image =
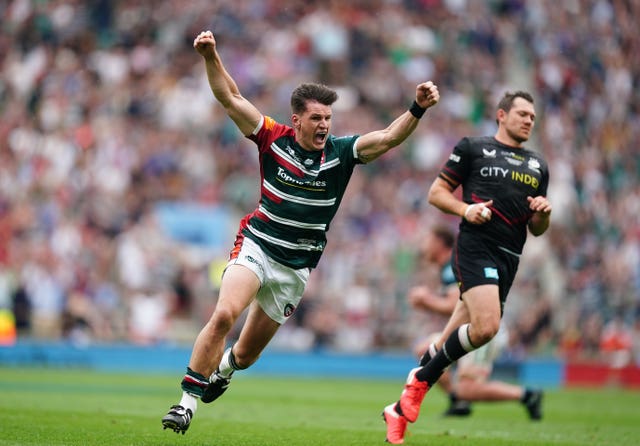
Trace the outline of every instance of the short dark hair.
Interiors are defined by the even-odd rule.
[[[506,92],[498,104],[498,110],[502,109],[503,110],[508,113],[512,107],[515,99],[519,97],[533,104],[534,102],[533,96],[529,93],[525,91],[520,90],[515,92]]]
[[[293,114],[300,114],[306,111],[306,105],[308,101],[316,101],[321,104],[331,106],[338,98],[337,92],[323,84],[311,83],[303,83],[294,89],[291,95],[291,106]]]
[[[452,248],[454,244],[455,238],[454,232],[447,226],[443,225],[435,225],[431,230],[435,237],[441,240],[447,248]]]

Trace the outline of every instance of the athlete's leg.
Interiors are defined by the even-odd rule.
[[[248,317],[237,340],[232,349],[236,365],[243,369],[248,367],[255,363],[264,349],[273,337],[281,325],[269,317],[262,309],[256,300],[250,306]]]
[[[522,387],[504,382],[498,381],[479,381],[467,378],[464,378],[459,380],[456,386],[456,392],[459,397],[468,401],[507,401],[511,400],[518,401],[524,396],[524,390]]]
[[[495,380],[492,381],[488,380],[491,370],[484,367],[477,367],[459,364],[459,368],[460,376],[457,377],[454,387],[458,396],[468,401],[485,401],[489,402],[514,401],[521,403],[525,408],[530,419],[539,421],[542,417],[542,402],[543,394],[542,390],[538,390]]]
[[[196,338],[187,371],[181,383],[182,391],[182,398],[179,404],[171,406],[170,410],[162,419],[162,426],[184,434],[189,427],[197,408],[197,400],[205,395],[206,389],[210,387],[209,377],[218,365],[222,356],[226,336],[229,332],[238,318],[255,297],[260,287],[260,282],[256,274],[246,267],[239,265],[230,265],[226,270],[222,278],[219,299],[212,316]]]
[[[488,381],[492,369],[479,365],[473,365],[465,364],[464,361],[458,363],[458,367],[455,388],[459,397],[470,401],[499,401],[520,400],[524,393],[524,389],[520,386],[498,381]]]
[[[463,300],[459,300],[456,305],[452,314],[440,335],[440,336],[435,342],[436,350],[440,350],[444,343],[457,328],[470,321],[469,311],[466,304]]]
[[[241,331],[238,341],[224,352],[216,370],[209,378],[209,383],[200,399],[203,403],[210,403],[220,397],[229,387],[233,373],[237,370],[243,370],[252,365],[259,357],[261,353],[281,325],[265,313],[259,302],[259,295],[249,306],[249,313]]]
[[[498,285],[487,284],[474,287],[462,294],[463,301],[468,311],[470,322],[459,327],[451,333],[435,356],[424,366],[413,370],[410,374],[396,409],[400,413],[406,417],[408,421],[413,422],[417,419],[422,401],[427,392],[440,378],[446,368],[467,353],[479,347],[492,339],[498,331],[501,317],[501,310]],[[451,318],[458,317],[456,310],[463,312],[457,306]]]
[[[419,365],[424,366],[431,357],[435,355],[436,350],[433,350],[438,341],[442,336],[441,332],[437,332],[430,335],[419,343],[417,345],[414,350],[415,355],[419,358]],[[449,394],[452,389],[451,373],[447,369],[443,374],[437,383],[443,390]]]
[[[413,353],[420,363],[422,363],[423,359],[429,351],[429,346],[437,340],[440,334],[438,332],[436,336],[430,335],[416,344],[413,349]],[[425,364],[430,358],[431,357],[426,357]]]
[[[463,299],[469,314],[469,326],[468,331],[469,339],[475,348],[477,348],[489,342],[497,333],[500,327],[501,315],[501,307],[499,293],[499,289],[497,285],[487,284],[471,288],[463,294]]]
[[[206,377],[211,375],[219,363],[225,347],[225,338],[243,311],[247,308],[254,298],[260,287],[259,279],[252,271],[241,265],[230,265],[226,270],[222,278],[219,299],[212,316],[196,338],[189,364],[190,369]]]
[[[420,353],[420,365],[423,366],[429,362],[441,348],[446,339],[459,327],[464,324],[469,322],[469,313],[466,306],[462,300],[459,300],[443,331],[430,337],[424,342],[418,346],[418,353]],[[445,416],[467,416],[471,414],[471,410],[470,403],[466,401],[457,394],[453,381],[452,373],[450,368],[446,368],[438,380],[438,386],[444,390],[447,394],[449,399],[449,406],[444,413]]]
[[[455,323],[448,323],[441,339],[445,339],[436,355],[420,370],[416,374],[416,378],[420,381],[427,381],[429,388],[434,385],[448,366],[469,352],[483,345],[492,339],[499,329],[501,314],[498,286],[489,284],[473,287],[462,294],[463,305],[457,305],[450,319],[457,321],[464,320],[468,315],[469,323],[463,324],[453,329]],[[449,336],[445,335],[450,332]]]
[[[295,310],[301,300],[310,272],[309,268],[299,269],[292,269],[278,263],[266,257],[256,245],[252,254],[256,258],[261,258],[261,267],[259,271],[262,275],[261,286],[249,308],[249,313],[236,343],[224,352],[214,376],[210,377],[210,384],[201,400],[205,402],[209,402],[220,396],[228,386],[229,380],[234,371],[245,369],[255,363],[266,346],[273,337],[281,325],[285,323]],[[250,261],[247,265],[250,270],[255,264]]]
[[[417,345],[414,351],[419,360],[419,365],[422,366],[426,365],[435,355],[441,348],[445,340],[450,336],[452,332],[465,323],[469,323],[469,317],[467,308],[463,301],[458,301],[443,331],[431,335],[422,342]]]

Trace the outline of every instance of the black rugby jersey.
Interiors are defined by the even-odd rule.
[[[279,123],[265,115],[255,133],[247,137],[258,145],[261,180],[261,192],[258,208],[240,221],[239,237],[247,236],[257,243],[271,258],[284,265],[297,269],[316,266],[326,245],[326,233],[342,199],[355,165],[361,163],[354,148],[358,135],[339,137],[329,135],[323,151],[307,151],[296,142],[293,128]]]
[[[438,176],[454,187],[462,186],[463,200],[470,204],[493,200],[491,220],[484,224],[476,225],[469,223],[463,218],[460,224],[460,231],[473,234],[495,244],[516,254],[521,254],[527,235],[527,224],[533,214],[529,207],[527,196],[546,196],[549,178],[548,165],[539,153],[523,148],[513,147],[500,143],[493,137],[465,137],[459,141]]]

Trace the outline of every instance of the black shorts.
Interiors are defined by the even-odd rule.
[[[498,284],[501,307],[502,311],[508,294],[515,278],[519,263],[519,257],[515,254],[501,249],[495,244],[467,232],[461,232],[458,237],[453,255],[453,268],[456,279],[460,285],[461,293],[476,286],[488,284]]]

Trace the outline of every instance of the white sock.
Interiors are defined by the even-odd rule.
[[[186,409],[190,409],[191,411],[194,416],[197,408],[197,397],[196,397],[191,394],[187,392],[183,391],[182,399],[181,400],[179,404]]]
[[[221,361],[218,367],[217,371],[219,375],[225,378],[229,378],[235,369],[232,365],[230,355],[231,357],[231,348],[227,348],[223,354]]]

